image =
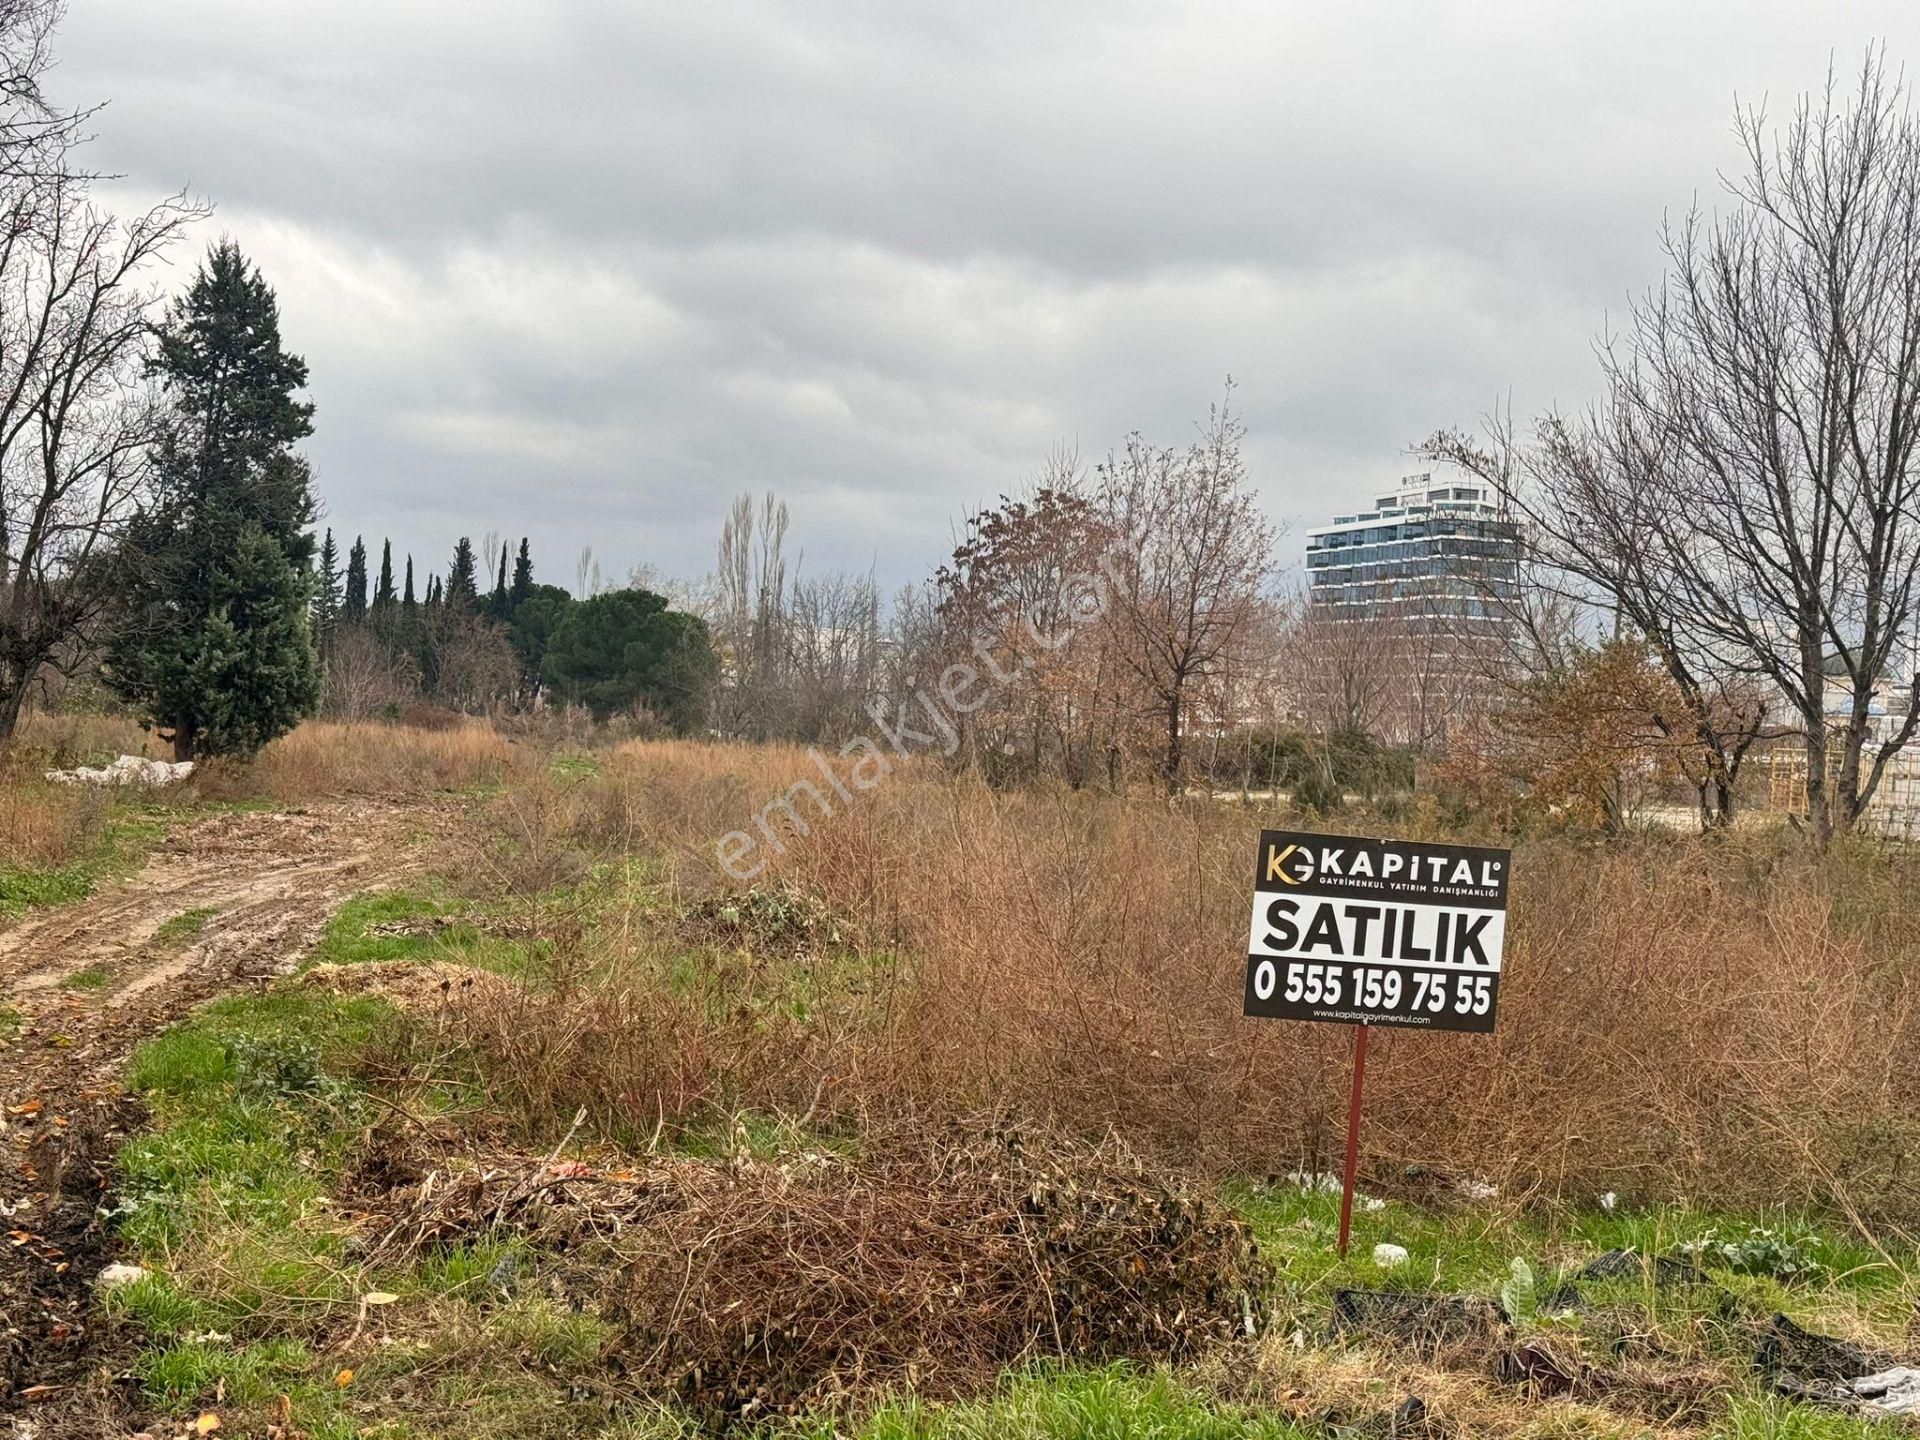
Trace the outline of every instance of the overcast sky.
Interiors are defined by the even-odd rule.
[[[920,578],[942,556],[965,509],[1025,483],[1061,440],[1096,458],[1131,429],[1182,443],[1232,373],[1256,481],[1295,558],[1301,531],[1413,468],[1406,447],[1439,425],[1469,422],[1508,391],[1521,413],[1589,398],[1593,337],[1660,273],[1656,229],[1737,160],[1729,130],[1735,94],[1781,107],[1882,39],[1895,63],[1920,68],[1920,13],[1910,4],[1249,4],[771,4],[459,0],[75,0],[52,87],[68,103],[105,99],[94,163],[125,175],[112,193],[124,205],[186,185],[218,206],[205,238],[231,233],[279,291],[285,340],[309,359],[317,430],[309,446],[330,523],[443,566],[456,534],[530,534],[542,578],[570,585],[584,544],[613,578],[642,563],[676,575],[706,571],[729,497],[773,487],[789,502],[808,567],[873,568],[888,586]]]

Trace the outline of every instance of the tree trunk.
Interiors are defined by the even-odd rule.
[[[1817,718],[1808,725],[1804,740],[1804,751],[1807,768],[1805,784],[1809,828],[1816,844],[1824,847],[1833,834],[1830,798],[1826,783],[1826,767],[1828,744],[1823,718]]]
[[[194,760],[196,729],[190,721],[178,721],[173,728],[172,743],[175,762]]]
[[[1181,708],[1181,697],[1177,689],[1169,699],[1167,710],[1167,746],[1163,769],[1163,779],[1168,796],[1177,796],[1180,792],[1180,779],[1184,759]]]
[[[26,682],[13,687],[0,696],[0,746],[9,743],[15,734],[22,711],[28,688]]]

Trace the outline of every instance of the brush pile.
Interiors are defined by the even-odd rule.
[[[714,1423],[755,1422],[909,1383],[924,1397],[985,1387],[1004,1367],[1035,1355],[1177,1361],[1261,1327],[1269,1276],[1245,1225],[1225,1207],[1148,1168],[1113,1140],[1095,1144],[972,1125],[933,1132],[905,1128],[865,1136],[855,1157],[816,1151],[776,1160],[662,1161],[633,1172],[603,1172],[569,1161],[494,1166],[455,1177],[429,1176],[391,1196],[369,1253],[382,1262],[488,1233],[521,1235],[543,1256],[549,1279],[621,1325],[617,1362],[629,1379],[658,1394],[672,1394]]]

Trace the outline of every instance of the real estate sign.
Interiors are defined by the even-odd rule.
[[[1510,851],[1502,849],[1264,830],[1259,841],[1243,1012],[1250,1016],[1486,1032],[1494,1028],[1501,975]]]

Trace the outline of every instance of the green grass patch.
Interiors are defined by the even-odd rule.
[[[75,991],[96,991],[105,987],[110,981],[110,973],[102,966],[91,966],[66,976],[61,982],[63,987]]]
[[[237,1228],[262,1238],[289,1232],[320,1192],[320,1181],[354,1128],[362,1101],[358,1085],[339,1078],[335,1063],[348,1060],[385,1026],[390,1012],[381,1001],[290,988],[222,1000],[139,1048],[129,1069],[129,1086],[149,1099],[156,1123],[152,1131],[129,1142],[120,1152],[121,1196],[116,1212],[122,1234],[145,1254],[165,1257],[191,1235]]]
[[[512,975],[525,974],[545,949],[544,942],[511,939],[489,934],[468,907],[434,896],[404,892],[383,892],[355,897],[344,904],[328,926],[309,963],[345,965],[397,961],[445,961]]]
[[[1263,1249],[1279,1263],[1284,1278],[1279,1306],[1288,1323],[1324,1324],[1333,1291],[1346,1288],[1432,1291],[1500,1299],[1504,1290],[1525,1311],[1518,1319],[1549,1321],[1547,1300],[1597,1254],[1617,1249],[1690,1261],[1707,1276],[1705,1285],[1655,1285],[1650,1277],[1581,1282],[1582,1294],[1597,1308],[1628,1306],[1651,1325],[1687,1331],[1708,1348],[1734,1358],[1752,1353],[1746,1324],[1782,1312],[1814,1328],[1866,1325],[1896,1337],[1911,1310],[1913,1277],[1920,1272],[1920,1256],[1899,1267],[1815,1217],[1791,1213],[1740,1217],[1673,1204],[1632,1212],[1516,1213],[1495,1204],[1433,1210],[1392,1200],[1379,1208],[1356,1207],[1349,1259],[1335,1255],[1340,1196],[1284,1183],[1230,1186],[1226,1196],[1250,1222]],[[1408,1250],[1407,1262],[1384,1270],[1373,1261],[1374,1246],[1385,1241]],[[1516,1285],[1516,1261],[1529,1284]]]
[[[155,932],[154,939],[159,944],[175,944],[198,936],[204,929],[209,920],[219,913],[218,907],[197,907],[182,912],[163,922]]]
[[[1896,1421],[1869,1419],[1795,1403],[1774,1395],[1734,1396],[1726,1419],[1711,1431],[1711,1440],[1913,1440],[1913,1427]]]
[[[884,1406],[848,1432],[828,1422],[794,1424],[783,1433],[799,1440],[831,1440],[848,1433],[860,1440],[999,1440],[1016,1436],[1026,1440],[1301,1440],[1324,1431],[1302,1429],[1271,1410],[1225,1404],[1166,1375],[1120,1366],[1093,1368],[1046,1368],[1007,1378],[988,1398],[939,1406],[906,1399]]]
[[[240,1347],[187,1339],[149,1350],[142,1355],[132,1369],[150,1395],[163,1402],[185,1403],[218,1393],[239,1406],[268,1404],[313,1367],[313,1357],[305,1345],[297,1341],[278,1339]]]

